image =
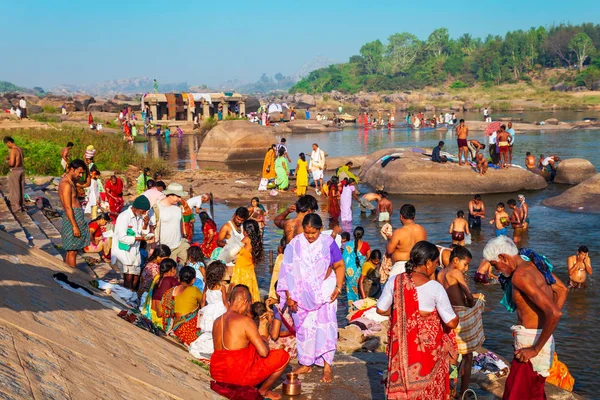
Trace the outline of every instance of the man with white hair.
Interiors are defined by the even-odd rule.
[[[524,195],[523,194],[519,194],[517,198],[519,203],[519,208],[520,212],[521,220],[523,223],[523,229],[527,231],[529,224],[530,220],[529,219],[529,208]]]
[[[483,257],[501,273],[500,280],[505,293],[501,303],[510,312],[517,311],[518,324],[512,327],[515,351],[508,378],[506,382],[503,399],[515,400],[520,399],[545,399],[544,385],[553,361],[554,349],[554,339],[552,335],[562,315],[561,310],[566,300],[567,288],[551,271],[551,267],[546,259],[527,249],[518,250],[513,241],[505,236],[499,236],[489,241],[483,251]]]

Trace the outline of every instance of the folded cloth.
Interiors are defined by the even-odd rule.
[[[552,384],[568,391],[572,392],[575,380],[570,373],[567,366],[563,362],[559,361],[558,357],[555,351],[552,366],[549,371],[549,375],[546,380],[546,382]]]
[[[544,377],[549,377],[549,371],[552,366],[555,346],[554,337],[551,336],[536,357],[530,359],[534,371]],[[543,330],[539,329],[528,329],[520,325],[515,325],[511,327],[514,338],[514,348],[516,350],[533,346],[533,345]]]
[[[459,325],[453,330],[456,334],[456,341],[459,354],[468,354],[473,352],[481,347],[485,339],[483,325],[482,316],[484,309],[484,301],[478,299],[473,307],[471,308],[460,306],[453,306],[454,311],[459,317]]]
[[[210,388],[218,394],[227,398],[231,400],[262,400],[264,398],[256,388],[248,386],[241,386],[222,382],[210,381]]]
[[[390,272],[392,268],[392,262],[391,258],[390,258],[385,255],[384,255],[381,261],[381,263],[379,267],[380,277],[380,283],[384,285],[387,281],[390,274]]]

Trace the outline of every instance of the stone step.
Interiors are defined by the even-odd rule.
[[[4,230],[26,244],[31,245],[30,241],[28,240],[28,236],[19,222],[15,218],[8,206],[2,192],[0,192],[0,224],[4,226]]]
[[[62,248],[62,241],[61,234],[51,221],[46,216],[41,210],[36,209],[34,212],[30,212],[30,216],[34,221],[40,228],[52,243],[58,248]]]

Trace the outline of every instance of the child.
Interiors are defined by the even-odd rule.
[[[189,352],[195,357],[200,358],[210,358],[214,351],[212,335],[213,322],[227,311],[228,303],[226,297],[226,291],[225,287],[222,283],[225,275],[225,264],[221,261],[217,260],[209,263],[206,269],[206,289],[203,294],[201,302],[201,308],[198,314],[198,327],[202,333],[190,346]]]
[[[291,358],[297,358],[297,352],[294,322],[287,304],[280,308],[276,305],[280,303],[279,295],[277,297],[277,304],[271,307],[273,315],[269,332],[270,339],[269,344],[270,349],[281,349],[285,350],[289,353]],[[277,281],[274,286],[277,287]]]
[[[205,292],[205,285],[206,273],[205,269],[203,253],[200,247],[196,245],[193,245],[188,248],[187,253],[187,264],[185,265],[192,267],[196,272],[196,278],[194,284],[201,292]]]
[[[298,159],[295,173],[296,177],[296,186],[297,188],[296,193],[298,197],[306,195],[306,191],[308,186],[308,164],[306,161],[306,157],[304,153],[300,153]]]
[[[342,232],[341,235],[341,251],[342,249],[342,252],[345,247],[347,242],[349,242],[351,239],[350,233],[348,232]]]
[[[373,250],[370,255],[369,259],[363,264],[361,274],[358,281],[359,293],[361,299],[368,297],[377,298],[380,290],[379,279],[377,271],[379,265],[381,261],[382,255],[380,250]]]
[[[507,231],[506,227],[510,224],[508,214],[504,211],[505,207],[503,203],[499,202],[496,209],[495,216],[490,222],[490,224],[495,224],[495,237],[502,236],[507,236]]]
[[[455,329],[458,352],[463,356],[459,371],[461,378],[461,384],[458,398],[462,398],[463,393],[467,390],[470,382],[473,355],[472,353],[482,345],[484,339],[481,313],[483,309],[482,302],[477,303],[478,309],[473,309],[477,298],[482,298],[480,294],[472,295],[464,277],[468,269],[472,256],[468,249],[462,246],[456,246],[452,251],[450,257],[450,265],[442,270],[438,275],[438,280],[445,288],[454,311],[459,316],[460,322]]]
[[[521,218],[521,210],[517,206],[516,200],[512,199],[508,199],[507,203],[509,207],[512,211],[512,214],[510,218],[510,222],[512,227],[514,231],[513,235],[513,239],[514,243],[518,245],[521,239],[521,236],[523,232],[523,224]]]
[[[487,260],[483,259],[480,264],[474,276],[474,282],[479,283],[486,285],[496,283],[498,277],[492,273],[492,266]]]
[[[453,221],[450,226],[449,232],[452,236],[452,244],[456,244],[461,246],[465,246],[465,234],[470,235],[468,223],[464,218],[464,212],[461,210],[459,210],[456,215],[457,217]]]

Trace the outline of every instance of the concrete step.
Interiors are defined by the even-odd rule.
[[[12,213],[9,209],[4,197],[0,195],[0,225],[3,225],[5,231],[18,239],[26,244],[31,245],[27,233],[23,229],[20,223],[17,221]]]
[[[30,216],[34,221],[40,228],[52,243],[58,248],[62,248],[62,240],[60,232],[56,228],[53,223],[49,220],[41,210],[35,209],[34,211],[29,213]]]

